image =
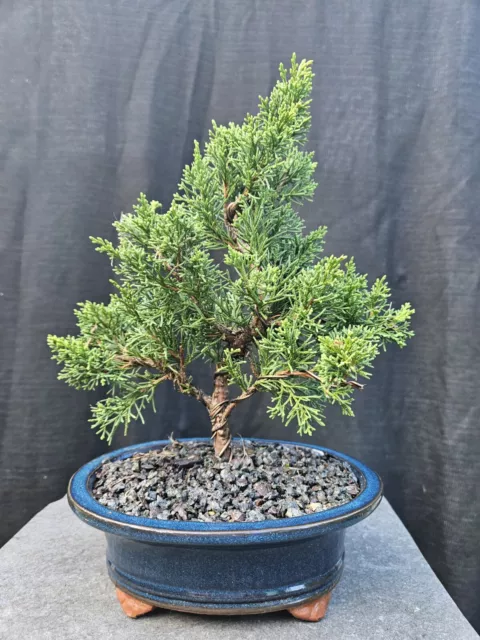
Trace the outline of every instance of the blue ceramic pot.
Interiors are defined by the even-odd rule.
[[[134,454],[164,447],[169,441],[155,441],[118,450],[102,456],[83,466],[71,479],[68,491],[69,502],[74,512],[85,522],[105,532],[107,540],[107,568],[112,581],[124,592],[154,606],[199,613],[235,614],[258,613],[289,608],[314,599],[332,590],[341,576],[344,559],[344,530],[369,515],[381,501],[382,484],[378,475],[360,462],[335,451],[311,445],[284,442],[280,444],[306,447],[327,452],[350,463],[360,482],[362,492],[349,503],[320,513],[293,518],[247,523],[215,523],[166,521],[130,516],[108,509],[97,502],[92,493],[95,472],[105,461],[130,457]],[[269,440],[256,440],[260,443],[274,442]]]

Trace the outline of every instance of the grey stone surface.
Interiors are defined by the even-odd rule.
[[[385,500],[371,517],[349,530],[347,534],[347,557],[344,577],[334,593],[327,617],[317,624],[299,622],[285,613],[235,618],[189,615],[159,610],[139,620],[129,620],[121,611],[106,573],[103,534],[82,523],[69,511],[66,499],[50,504],[0,550],[0,640],[170,640],[204,640],[222,637],[226,640],[314,640],[474,640],[478,637],[434,575],[407,532]]]

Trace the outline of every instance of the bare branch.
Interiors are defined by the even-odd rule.
[[[125,354],[118,354],[114,356],[114,359],[118,361],[123,363],[122,369],[126,369],[136,367],[153,368],[159,370],[164,370],[165,368],[162,363],[153,360],[149,358],[142,358],[131,356]]]
[[[263,375],[258,378],[256,382],[260,381],[263,379],[283,379],[293,377],[300,377],[313,379],[317,381],[323,385],[324,383],[321,378],[312,371],[304,370],[296,370],[292,371],[284,370],[271,375]],[[346,380],[341,383],[342,386],[351,386],[357,389],[363,389],[365,385],[359,383],[353,380]]]
[[[269,375],[263,375],[259,377],[259,380],[264,379],[278,379],[294,377],[299,377],[315,379],[322,384],[322,379],[314,373],[310,371],[302,370],[296,370],[292,371],[284,370],[285,371],[280,371],[275,374]]]
[[[202,390],[194,386],[186,374],[185,361],[183,347],[181,344],[179,353],[170,352],[171,355],[179,361],[179,371],[176,370],[165,363],[153,360],[149,358],[141,358],[130,356],[126,354],[118,354],[114,357],[119,361],[124,363],[122,368],[128,368],[139,367],[157,370],[164,375],[155,380],[154,385],[168,379],[172,381],[176,389],[182,393],[194,397],[210,410],[211,403],[211,397]]]
[[[211,410],[211,416],[212,418],[216,417],[219,413],[223,413],[224,416],[228,417],[231,413],[237,404],[246,399],[247,399],[259,390],[253,385],[240,395],[235,398],[229,399],[218,403],[213,406]],[[224,410],[223,407],[227,407]]]
[[[211,406],[211,396],[207,394],[202,390],[190,384],[189,390],[185,392],[185,393],[194,397],[204,405],[209,410]]]

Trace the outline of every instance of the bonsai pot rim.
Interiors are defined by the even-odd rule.
[[[350,526],[368,516],[380,503],[383,492],[383,485],[379,476],[367,466],[350,456],[321,446],[281,440],[250,438],[245,441],[263,444],[278,444],[312,449],[330,454],[350,463],[360,483],[361,492],[348,503],[313,514],[298,517],[256,522],[226,523],[213,522],[157,520],[149,518],[128,515],[101,505],[93,496],[92,489],[97,469],[105,462],[130,457],[135,454],[162,448],[169,444],[168,440],[153,441],[130,446],[104,454],[82,466],[72,477],[69,483],[67,495],[69,504],[77,516],[87,523],[107,533],[119,535],[144,542],[197,545],[262,544],[267,540],[272,543],[309,538]],[[178,441],[210,442],[210,438],[183,438]]]

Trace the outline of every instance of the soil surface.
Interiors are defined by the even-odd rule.
[[[348,502],[360,493],[359,482],[349,464],[318,450],[277,444],[260,444],[247,441],[233,441],[231,461],[221,461],[214,456],[213,447],[207,443],[173,442],[163,449],[139,454],[124,460],[107,462],[97,471],[93,494],[100,504],[129,515],[166,520],[183,520],[211,522],[251,522],[283,518],[290,518],[319,512]]]

